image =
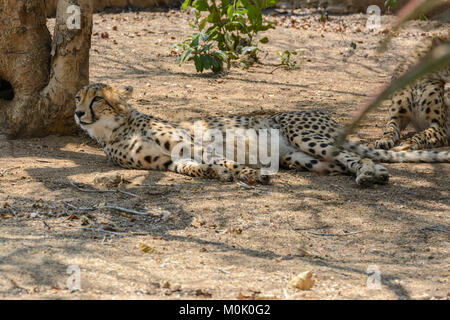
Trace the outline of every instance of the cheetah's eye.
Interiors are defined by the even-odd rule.
[[[103,97],[97,96],[95,97],[94,97],[93,101],[97,102],[103,100]]]
[[[77,96],[75,98],[76,103],[79,103],[81,99],[79,98],[81,97]]]

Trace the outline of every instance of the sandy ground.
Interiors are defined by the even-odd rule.
[[[360,188],[350,176],[321,176],[306,172],[280,171],[269,186],[246,189],[237,184],[190,178],[172,173],[124,170],[110,163],[96,144],[83,133],[79,136],[9,141],[0,134],[0,298],[87,299],[236,299],[240,298],[317,299],[448,299],[450,295],[449,235],[450,189],[449,164],[388,164],[392,177],[388,185]],[[169,46],[180,41],[190,33],[189,16],[177,10],[158,11],[96,14],[91,59],[91,81],[135,86],[133,104],[142,111],[166,118],[230,114],[266,115],[286,111],[318,109],[327,111],[343,122],[386,81],[398,58],[407,54],[414,44],[425,36],[449,29],[449,25],[437,26],[435,22],[419,21],[412,23],[395,39],[385,55],[377,55],[375,49],[382,35],[378,32],[364,32],[366,15],[333,16],[325,23],[319,22],[320,13],[298,9],[292,17],[280,11],[269,14],[268,18],[279,22],[277,29],[266,32],[271,42],[263,46],[262,62],[247,70],[233,68],[226,76],[197,75],[192,64],[179,66]],[[122,174],[124,180],[119,188],[133,194],[84,192],[75,189],[68,181],[74,181],[84,188],[95,189],[94,176],[106,172]],[[387,115],[385,106],[370,115],[353,138],[370,143],[380,136]],[[298,291],[287,286],[289,280],[303,271],[313,271],[316,285],[310,291]],[[275,51],[287,49],[299,51],[299,68],[290,71],[275,67],[281,62]],[[112,205],[153,213],[148,216],[130,215],[107,209],[91,211],[70,209],[64,202],[80,207]],[[79,266],[82,290],[74,291],[67,288],[68,266]],[[366,285],[378,276],[381,280],[380,288]],[[102,228],[119,236],[80,228]],[[393,17],[382,17],[383,28],[393,21]],[[355,50],[350,47],[352,40],[357,46]]]

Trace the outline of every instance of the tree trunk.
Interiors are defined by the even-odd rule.
[[[91,43],[92,23],[92,0],[59,0],[58,4],[55,29],[53,39],[51,39],[46,23],[45,0],[0,0],[0,124],[5,126],[10,137],[38,137],[53,134],[73,134],[76,129],[73,117],[74,105],[74,96],[78,89],[89,82],[89,52]],[[77,13],[75,9],[69,10],[72,5],[78,6],[81,10],[79,28],[74,19]]]

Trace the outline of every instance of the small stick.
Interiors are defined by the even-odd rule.
[[[258,186],[253,186],[241,181],[237,181],[236,183],[245,189],[252,189],[267,190],[267,188]]]
[[[82,188],[77,185],[72,181],[69,180],[69,183],[78,190],[82,192],[95,193],[114,193],[118,192],[131,196],[139,198],[141,198],[140,196],[126,191],[120,189],[114,190],[104,190],[86,189]]]
[[[0,176],[2,176],[8,171],[18,169],[22,167],[18,166],[17,167],[13,167],[5,169],[1,171],[0,172]]]
[[[42,220],[43,223],[50,231],[51,227],[45,222],[47,221]]]
[[[324,233],[320,233],[308,232],[309,231],[305,232],[312,235],[321,236],[343,236],[352,235],[364,232],[364,229],[363,231],[349,232],[350,233],[338,234]]]
[[[77,207],[67,202],[62,202],[65,204],[69,207],[76,210],[83,211],[93,211],[99,209],[112,209],[123,212],[133,214],[146,216],[147,215],[152,215],[152,213],[143,212],[116,206],[107,206],[87,207]]]
[[[139,198],[140,200],[141,198],[140,196],[126,191],[119,189],[117,189],[117,192],[123,193],[123,194]]]
[[[254,189],[257,187],[251,186],[241,181],[237,181],[237,184],[246,189]]]
[[[420,230],[428,230],[442,232],[450,234],[450,232],[446,230],[436,227],[425,227]]]
[[[118,233],[106,230],[99,228],[98,229],[85,227],[80,227],[79,229],[91,231],[96,232],[98,232],[110,234],[122,237],[125,237],[125,235]]]
[[[152,215],[152,213],[143,212],[137,211],[130,209],[128,209],[116,206],[99,206],[94,208],[101,209],[112,209],[120,211],[127,213],[139,215]]]
[[[281,63],[280,65],[275,68],[270,72],[268,73],[270,74],[274,74],[272,73],[283,66]]]

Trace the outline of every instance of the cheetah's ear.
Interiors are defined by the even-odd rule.
[[[131,86],[122,86],[119,90],[119,94],[123,100],[127,101],[132,97],[134,88]]]
[[[111,86],[106,86],[103,90],[104,99],[108,102],[108,104],[112,106],[116,111],[120,113],[124,113],[128,111],[129,107],[127,103],[128,97],[124,96],[121,91]]]

